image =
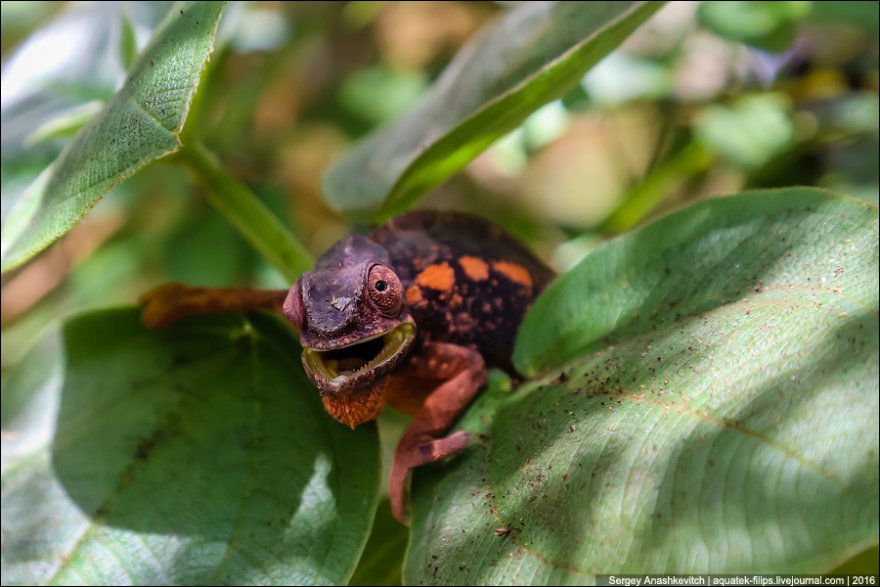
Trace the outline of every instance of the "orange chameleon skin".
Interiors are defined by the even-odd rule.
[[[530,304],[554,277],[554,273],[514,238],[487,220],[458,213],[422,211],[405,214],[375,229],[368,237],[350,236],[339,241],[320,257],[312,271],[304,273],[290,290],[254,295],[255,290],[215,290],[218,310],[245,310],[251,301],[263,308],[279,307],[283,299],[283,312],[300,334],[305,372],[319,390],[327,412],[351,428],[377,417],[385,404],[415,416],[397,446],[389,483],[389,496],[395,517],[403,523],[407,519],[405,494],[409,469],[457,454],[468,444],[467,432],[444,435],[484,384],[487,367],[498,367],[512,373],[511,353],[517,330]],[[145,315],[161,326],[187,314],[211,311],[210,295],[199,289],[196,303],[187,300],[186,292],[177,291],[178,301],[162,299],[151,305],[156,290],[147,295]],[[222,294],[233,291],[239,305]]]

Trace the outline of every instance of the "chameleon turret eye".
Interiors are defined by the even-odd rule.
[[[402,302],[402,287],[399,279],[395,273],[390,269],[382,265],[375,265],[370,270],[368,281],[370,299],[377,308],[384,314],[388,316],[393,316],[397,314],[401,308]]]

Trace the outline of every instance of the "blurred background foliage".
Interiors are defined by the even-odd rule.
[[[671,2],[590,73],[566,97],[544,106],[450,181],[429,193],[419,206],[465,210],[497,219],[563,272],[604,240],[695,200],[760,187],[815,185],[878,202],[878,2]],[[409,108],[466,40],[503,10],[508,2],[232,2],[221,22],[217,47],[183,135],[197,136],[295,232],[316,256],[343,234],[366,229],[333,211],[324,201],[320,184],[327,167],[360,137]],[[166,159],[114,189],[78,227],[25,266],[2,277],[2,364],[5,371],[49,321],[88,308],[131,303],[144,291],[166,280],[205,285],[287,285],[205,201],[186,170]],[[115,89],[171,3],[3,2],[2,19],[2,215]]]

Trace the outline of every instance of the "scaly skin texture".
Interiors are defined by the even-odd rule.
[[[300,334],[305,371],[320,392],[326,409],[337,420],[352,427],[377,417],[386,403],[414,417],[397,446],[389,483],[389,495],[394,516],[405,524],[407,517],[405,495],[409,469],[457,454],[468,444],[467,432],[444,435],[486,381],[486,367],[498,367],[512,373],[511,353],[517,329],[528,307],[554,276],[551,270],[501,228],[480,218],[454,213],[425,211],[408,213],[384,224],[365,237],[351,236],[340,240],[317,261],[314,270],[303,274],[289,291],[267,291],[241,289],[211,290],[174,285],[145,295],[144,319],[149,326],[160,327],[193,313],[279,307],[283,299],[283,312]]]

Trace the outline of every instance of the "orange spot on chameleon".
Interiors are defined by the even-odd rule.
[[[421,288],[416,285],[411,285],[406,291],[406,300],[408,305],[413,306],[418,305],[419,303],[424,301],[422,294]]]
[[[533,288],[533,281],[530,273],[525,267],[519,264],[507,261],[496,261],[491,264],[493,269],[510,280],[528,289]]]
[[[486,262],[479,258],[471,256],[461,256],[458,261],[468,278],[475,281],[482,281],[488,278],[489,272],[489,267]]]
[[[442,263],[434,264],[427,267],[416,276],[415,283],[422,286],[441,291],[447,291],[451,290],[455,282],[455,273],[448,263],[444,262]]]

